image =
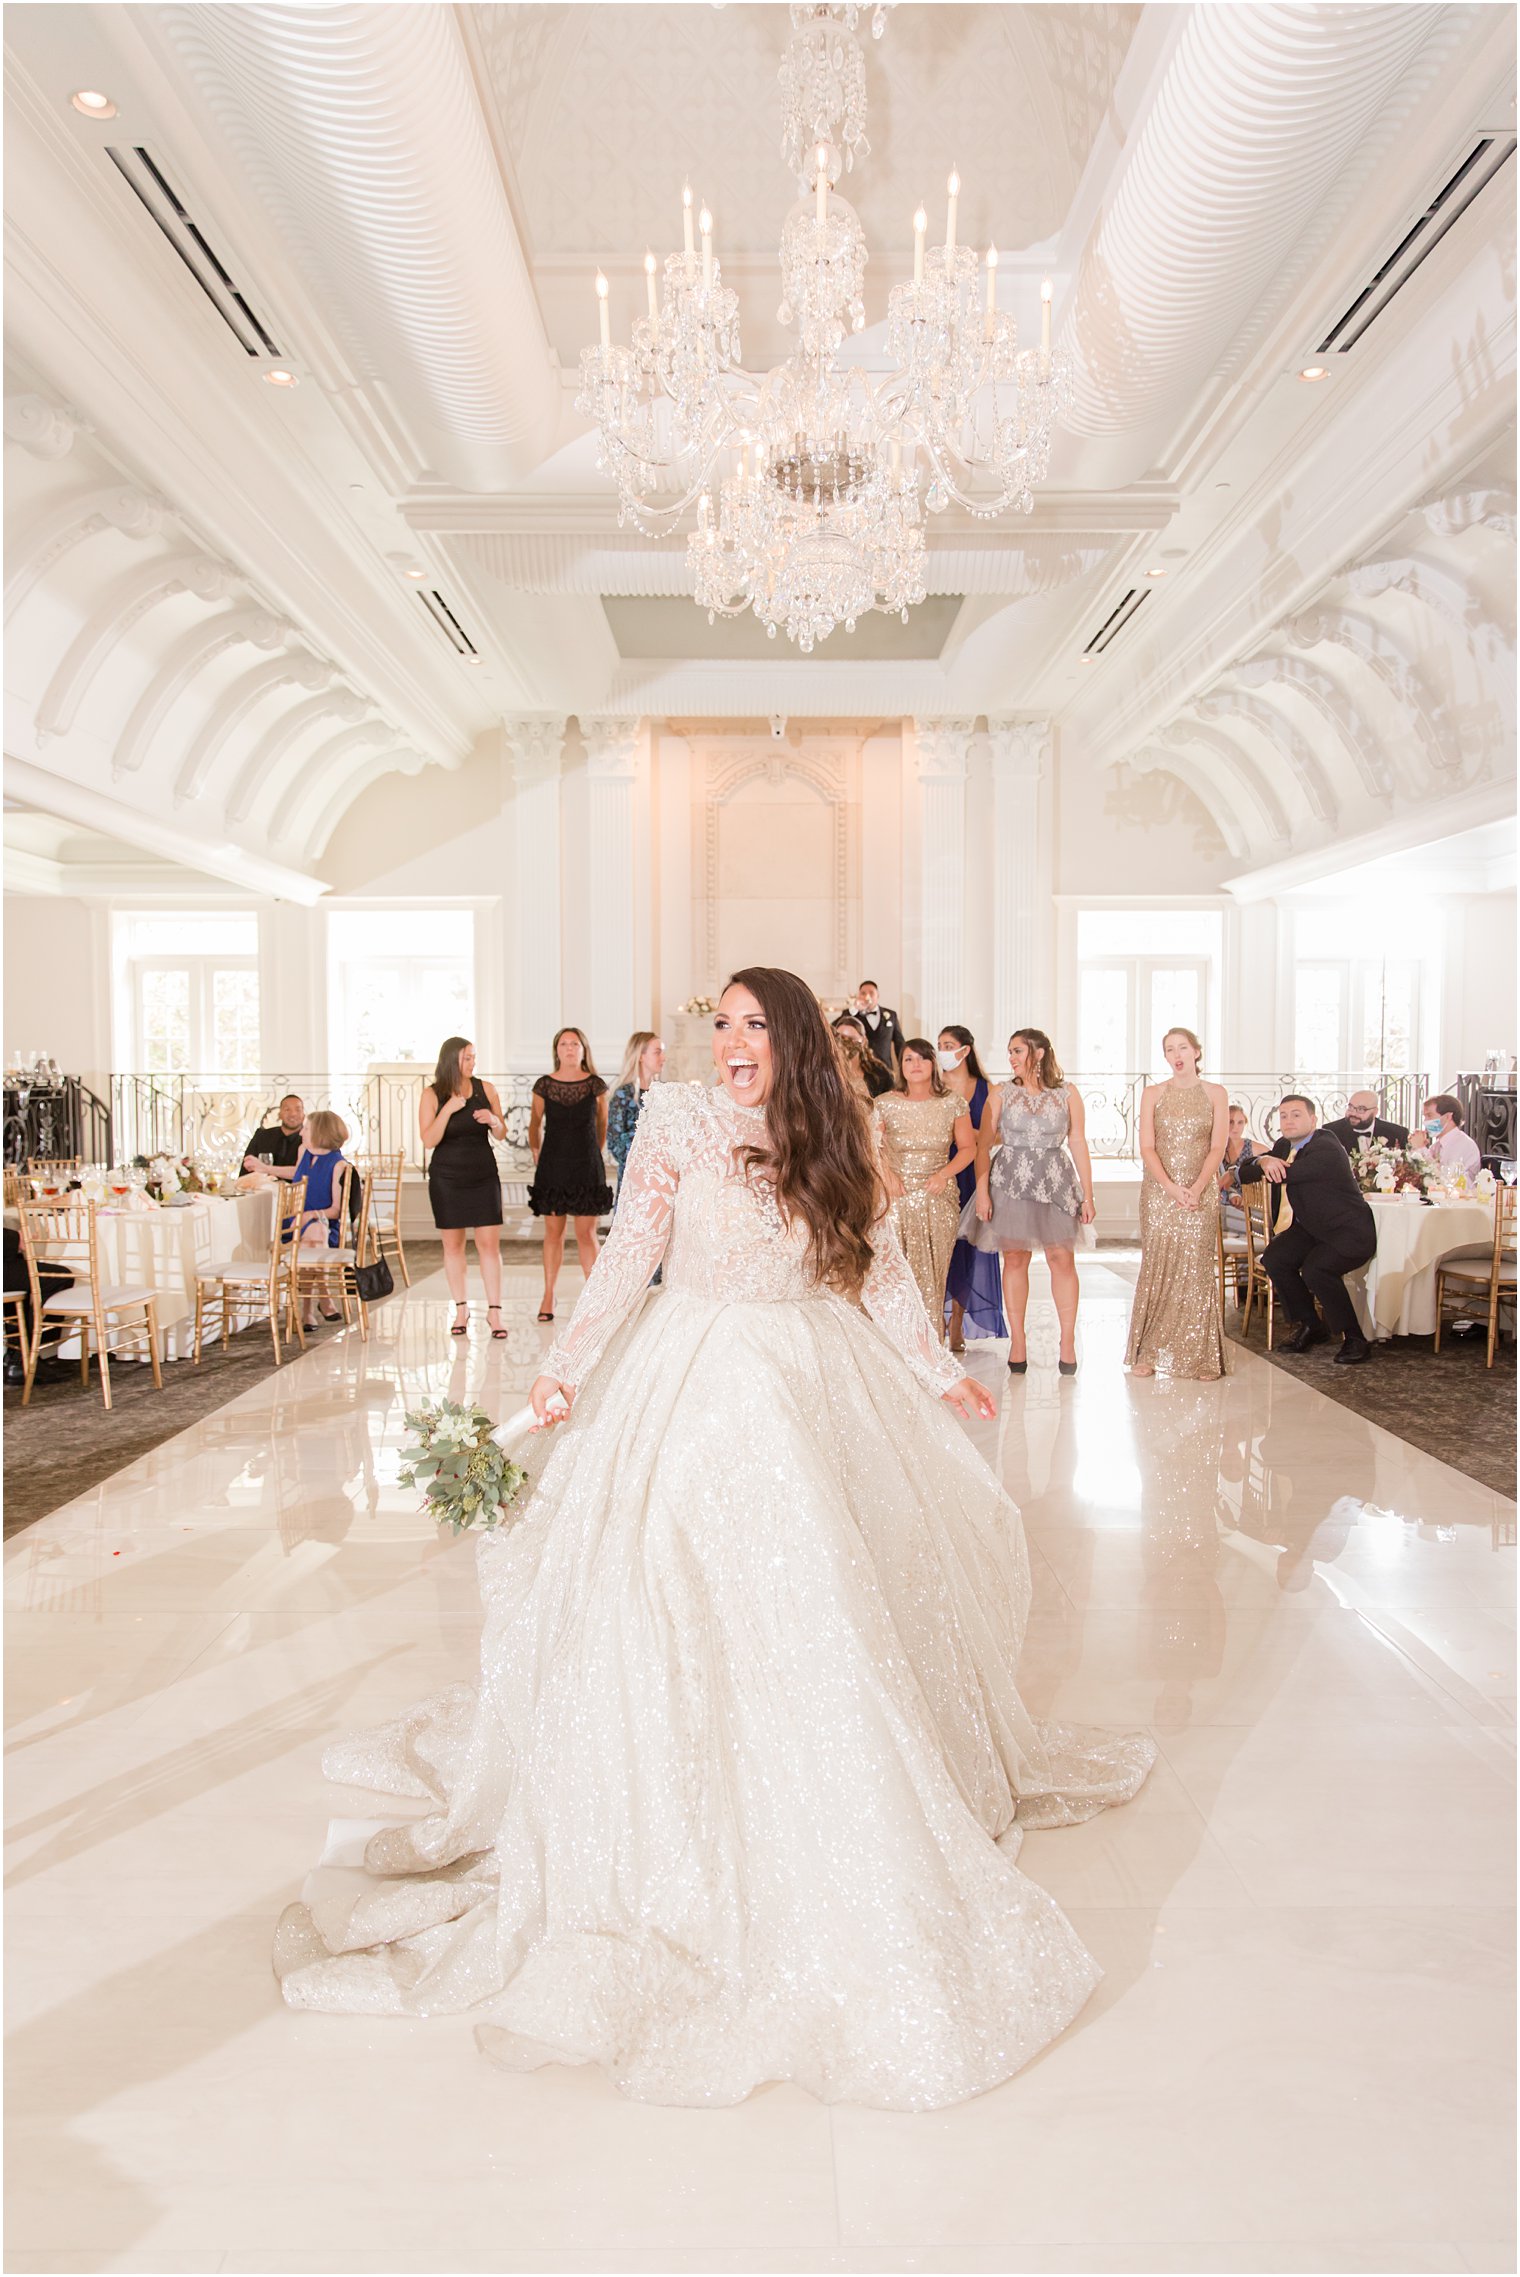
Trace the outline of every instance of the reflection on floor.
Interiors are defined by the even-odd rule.
[[[334,1798],[317,1767],[322,1742],[474,1670],[476,1627],[471,1545],[439,1540],[395,1480],[403,1407],[424,1388],[515,1406],[542,1346],[532,1268],[515,1269],[510,1341],[451,1346],[439,1280],[384,1308],[370,1344],[330,1342],[10,1544],[10,2269],[40,2271],[1125,2270],[1432,2271],[1512,2268],[1508,2032],[1511,2010],[1514,1506],[1248,1354],[1219,1386],[1128,1383],[1120,1368],[1129,1289],[1097,1259],[1085,1261],[1081,1375],[1058,1379],[1053,1318],[1041,1293],[1027,1379],[1008,1379],[997,1346],[972,1347],[1002,1412],[972,1434],[1025,1509],[1038,1581],[1025,1687],[1038,1713],[1152,1728],[1163,1756],[1136,1804],[1081,1827],[1029,1837],[1021,1861],[1068,1909],[1108,1975],[1076,2027],[1017,2081],[965,2107],[920,2118],[820,2105],[783,2086],[728,2112],[628,2106],[595,2071],[497,2072],[475,2056],[468,2024],[296,2016],[280,2007],[267,1962],[272,1925],[318,1853]]]

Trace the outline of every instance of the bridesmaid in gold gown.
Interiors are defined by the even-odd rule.
[[[1213,1380],[1228,1372],[1218,1277],[1216,1172],[1228,1136],[1228,1099],[1225,1087],[1200,1079],[1201,1046],[1191,1031],[1178,1028],[1167,1032],[1162,1049],[1173,1075],[1165,1082],[1146,1087],[1141,1103],[1140,1142],[1144,1173],[1140,1202],[1141,1267],[1132,1310],[1126,1362],[1135,1376],[1162,1374],[1193,1380]]]
[[[901,1063],[905,1090],[880,1096],[874,1107],[884,1179],[893,1204],[896,1230],[940,1342],[945,1341],[944,1302],[946,1281],[961,1214],[956,1174],[975,1160],[975,1135],[965,1101],[944,1084],[934,1046],[924,1038],[912,1038],[904,1044]]]

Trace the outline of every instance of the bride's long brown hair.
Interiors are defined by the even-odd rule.
[[[871,1232],[882,1207],[878,1175],[866,1117],[845,1078],[835,1044],[814,993],[795,974],[776,968],[753,967],[734,972],[725,986],[745,988],[756,998],[765,1017],[771,1050],[771,1087],[765,1106],[767,1145],[740,1149],[743,1170],[761,1170],[773,1180],[777,1201],[787,1221],[806,1226],[808,1263],[818,1281],[850,1299],[858,1298],[872,1258]]]

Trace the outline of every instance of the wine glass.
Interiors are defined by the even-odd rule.
[[[1514,1187],[1520,1174],[1520,1162],[1515,1159],[1505,1159],[1500,1162],[1500,1176],[1507,1186]]]

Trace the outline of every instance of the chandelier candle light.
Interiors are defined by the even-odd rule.
[[[957,244],[960,175],[950,172],[944,246],[927,247],[928,216],[921,205],[913,218],[913,279],[889,292],[885,337],[895,368],[880,375],[837,359],[847,334],[863,331],[867,246],[858,215],[834,185],[865,151],[865,78],[854,0],[796,0],[782,70],[784,160],[798,173],[798,200],[785,217],[779,249],[782,324],[797,327],[794,352],[766,374],[741,367],[737,295],[723,285],[711,211],[702,206],[696,250],[691,184],[682,189],[684,251],[659,262],[645,254],[647,314],[634,323],[629,347],[612,344],[607,279],[597,272],[600,346],[583,350],[577,410],[598,427],[598,467],[617,481],[620,517],[651,535],[670,535],[694,503],[698,510],[687,548],[695,596],[711,620],[752,610],[773,638],[779,625],[803,652],[872,609],[907,613],[924,595],[924,509],[939,513],[952,499],[979,519],[1031,508],[1033,487],[1046,476],[1055,426],[1071,398],[1071,359],[1051,347],[1051,282],[1043,284],[1041,348],[1020,350],[1014,318],[996,307],[997,256]]]

